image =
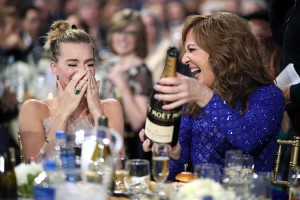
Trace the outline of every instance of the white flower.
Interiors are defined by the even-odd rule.
[[[32,162],[29,164],[22,163],[17,166],[14,168],[17,180],[17,184],[20,185],[24,184],[28,184],[28,176],[29,174],[36,175],[40,173],[43,169],[41,164],[33,162]]]
[[[232,192],[225,190],[221,184],[213,181],[209,179],[197,179],[185,184],[181,187],[180,188],[176,195],[175,199],[186,200],[202,199],[203,197],[210,196],[215,200],[234,200],[236,195]]]

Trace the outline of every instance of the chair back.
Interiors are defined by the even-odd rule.
[[[275,185],[281,186],[285,186],[289,187],[289,183],[288,180],[278,180],[279,167],[281,158],[282,145],[292,146],[291,147],[291,155],[289,165],[289,170],[294,167],[297,166],[298,162],[299,153],[300,145],[300,137],[294,135],[293,140],[277,140],[277,144],[278,148],[277,151],[277,155],[275,163],[275,168],[273,169],[273,173],[272,184]]]

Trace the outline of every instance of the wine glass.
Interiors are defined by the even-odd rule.
[[[131,200],[139,200],[148,189],[150,182],[150,164],[148,160],[142,159],[130,159],[126,161],[126,169],[128,173],[125,177],[124,180],[126,189],[132,194]]]
[[[158,190],[159,188],[158,194],[161,195],[165,195],[164,188],[164,183],[166,180],[169,174],[169,167],[170,161],[168,144],[158,144],[154,143],[152,149],[152,174],[154,179],[158,184]]]

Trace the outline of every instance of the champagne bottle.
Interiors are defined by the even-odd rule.
[[[171,102],[166,102],[154,99],[154,96],[157,92],[153,90],[149,100],[145,128],[145,132],[146,138],[150,138],[151,142],[162,143],[167,143],[174,147],[177,144],[178,138],[179,127],[181,115],[181,107],[176,108],[171,110],[163,110],[162,107],[165,104]],[[176,47],[169,47],[166,58],[165,65],[164,69],[162,73],[161,78],[176,77],[176,66],[178,54],[178,51]]]
[[[98,140],[98,141],[93,154],[92,159],[94,161],[101,159],[104,159],[111,154],[111,152],[108,144],[105,144],[105,140]],[[101,116],[98,121],[97,137],[100,138],[105,138],[105,129],[108,128],[109,128],[108,121],[107,117],[103,116]]]
[[[0,148],[0,199],[10,199],[12,200],[17,199],[17,184],[16,177],[13,164],[12,164],[8,147],[8,134],[5,133],[7,132],[1,132],[0,135],[0,143],[1,141]]]
[[[97,143],[94,152],[92,156],[92,160],[97,163],[98,167],[98,171],[97,173],[99,176],[99,180],[102,184],[107,185],[109,194],[112,194],[114,191],[114,184],[113,180],[114,168],[107,169],[107,167],[104,163],[104,162],[108,163],[111,162],[112,157],[112,153],[110,147],[110,142],[108,139],[107,130],[108,132],[112,129],[109,128],[108,120],[106,116],[102,116],[98,119],[97,138]],[[109,174],[111,175],[107,175],[107,173]]]

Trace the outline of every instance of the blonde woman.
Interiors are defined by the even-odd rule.
[[[52,24],[47,36],[46,46],[49,47],[51,55],[51,62],[50,66],[53,73],[57,78],[57,96],[52,99],[33,100],[28,100],[22,105],[19,116],[19,130],[21,137],[24,152],[24,156],[26,160],[36,157],[45,142],[51,142],[55,137],[56,130],[64,130],[71,136],[75,131],[82,128],[89,129],[97,125],[98,118],[104,115],[108,118],[109,126],[123,135],[123,118],[121,105],[118,101],[110,99],[104,100],[99,100],[99,81],[95,79],[95,49],[90,36],[84,30],[78,29],[73,25],[72,27],[67,21],[57,21]]]

